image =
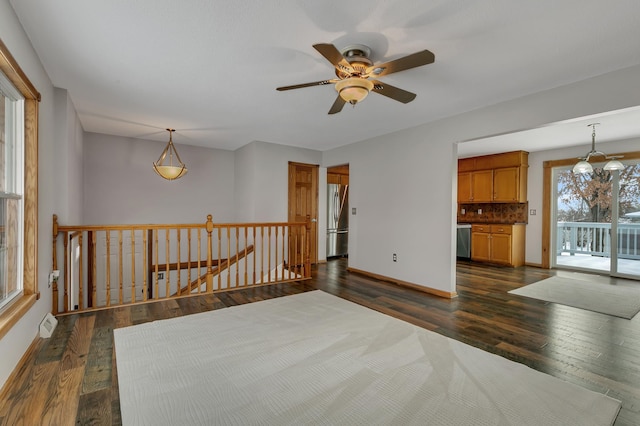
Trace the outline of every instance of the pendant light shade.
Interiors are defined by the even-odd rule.
[[[581,157],[579,162],[575,164],[572,170],[574,174],[591,173],[593,172],[593,167],[589,161],[591,157],[604,157],[604,159],[609,160],[604,166],[603,169],[608,171],[621,170],[626,166],[617,159],[623,156],[609,156],[602,152],[595,150],[595,127],[601,123],[593,123],[588,125],[588,126],[592,127],[592,147],[585,157]]]
[[[161,154],[157,162],[153,163],[154,169],[157,174],[163,178],[169,180],[175,180],[185,175],[188,170],[185,165],[181,160],[175,147],[172,141],[172,134],[176,129],[166,129],[170,134],[169,142]]]
[[[613,157],[612,156],[612,160],[605,164],[604,169],[605,170],[611,171],[616,170],[623,170],[625,166],[624,165],[624,164]]]
[[[591,164],[589,162],[585,160],[580,160],[573,168],[573,173],[576,174],[587,173],[591,173],[593,172],[593,168]]]

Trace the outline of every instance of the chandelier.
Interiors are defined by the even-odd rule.
[[[602,169],[609,171],[620,170],[624,169],[625,165],[616,159],[623,157],[621,156],[609,156],[602,152],[595,150],[595,144],[596,126],[601,123],[592,123],[587,126],[592,127],[592,144],[591,151],[588,152],[585,157],[579,157],[580,161],[573,166],[573,174],[592,173],[593,171],[593,167],[589,161],[591,157],[604,157],[604,159],[609,160]]]
[[[168,128],[166,129],[170,134],[169,142],[161,154],[157,162],[153,163],[153,166],[156,173],[163,178],[169,180],[175,180],[185,175],[188,171],[185,164],[181,160],[175,147],[172,141],[172,134],[176,130]],[[174,156],[176,161],[174,165]]]

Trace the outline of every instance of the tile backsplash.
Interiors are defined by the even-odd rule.
[[[501,223],[505,224],[522,223],[528,223],[528,203],[466,203],[458,205],[457,220],[458,223]],[[465,213],[462,212],[464,208]]]

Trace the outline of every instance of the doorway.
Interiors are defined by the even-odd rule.
[[[348,257],[349,212],[349,164],[327,168],[327,219],[326,256],[328,260],[333,258]]]
[[[318,263],[318,229],[317,225],[318,211],[318,174],[319,166],[317,165],[289,162],[288,208],[288,222],[305,222],[308,217],[311,221],[310,244],[310,260],[312,264]],[[298,253],[291,256],[297,260],[302,258],[300,247],[297,247]]]
[[[602,164],[593,164],[593,173],[574,174],[569,166],[553,168],[552,179],[554,191],[553,200],[552,241],[554,247],[551,265],[561,268],[590,271],[634,279],[640,278],[640,163],[638,159],[625,161],[625,168],[620,171],[605,171]]]

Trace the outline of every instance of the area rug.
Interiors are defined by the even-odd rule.
[[[509,293],[597,312],[628,319],[633,318],[640,310],[640,282],[633,282],[629,280],[617,280],[615,285],[610,284],[610,278],[593,275],[581,275],[576,277],[556,276],[510,291]]]
[[[124,426],[139,425],[403,425],[612,425],[620,408],[619,401],[539,372],[519,364],[320,291],[305,293],[114,330],[122,422]]]

